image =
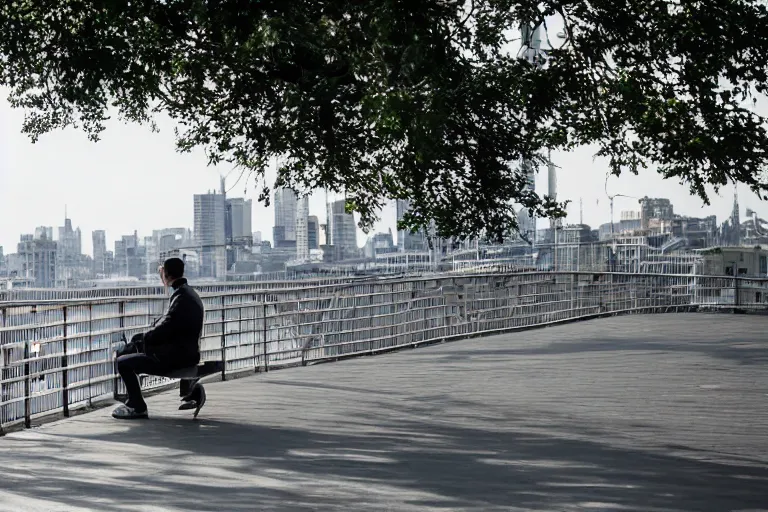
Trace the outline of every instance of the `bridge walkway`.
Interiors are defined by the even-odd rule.
[[[51,511],[409,511],[583,511],[587,510],[672,511],[767,510],[768,498],[768,316],[669,314],[616,317],[281,371],[206,386],[209,400],[197,423],[176,409],[178,397],[170,392],[149,399],[150,421],[122,423],[109,418],[109,408],[0,438],[0,510]]]

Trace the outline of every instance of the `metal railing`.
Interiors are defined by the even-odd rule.
[[[156,296],[161,297],[166,296],[167,290],[159,283],[141,284],[129,286],[82,288],[18,288],[7,290],[0,290],[0,303],[9,302],[85,301],[112,298],[141,297]],[[260,292],[292,288],[302,288],[332,284],[356,282],[374,278],[379,276],[357,276],[349,274],[319,277],[315,276],[310,277],[292,276],[283,279],[240,282],[235,281],[203,282],[197,283],[193,280],[189,283],[203,293],[221,293]]]
[[[526,273],[452,274],[413,278],[340,282],[265,290],[251,285],[200,288],[206,310],[201,348],[202,361],[224,360],[223,379],[237,374],[377,352],[438,341],[586,318],[602,314],[712,308],[768,309],[768,280],[680,275],[534,272]],[[124,391],[114,369],[114,353],[124,332],[128,338],[146,329],[167,307],[167,296],[130,291],[119,297],[0,303],[0,427],[29,426],[37,419],[50,414],[69,415],[74,409],[86,407]],[[147,376],[141,383],[146,390],[170,385],[170,380]]]

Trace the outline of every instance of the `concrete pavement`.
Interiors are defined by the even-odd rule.
[[[168,393],[149,399],[151,420],[125,423],[113,420],[105,409],[0,438],[0,510],[6,511],[363,511],[508,510],[567,511],[576,510],[685,511],[768,510],[768,317],[694,314],[610,318],[281,371],[206,386],[209,400],[198,421],[192,421],[190,412],[177,411],[177,393]]]

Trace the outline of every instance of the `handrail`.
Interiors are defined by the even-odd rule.
[[[738,277],[590,272],[480,272],[439,274],[319,284],[310,282],[306,287],[244,291],[236,288],[201,293],[207,310],[200,346],[203,361],[225,361],[223,377],[287,366],[296,366],[362,354],[371,354],[443,340],[494,333],[609,314],[721,308],[752,310],[768,309],[768,280]],[[120,346],[119,337],[143,331],[167,307],[167,294],[105,298],[0,303],[0,428],[29,425],[35,416],[70,412],[108,399],[123,388],[114,371],[114,351]],[[173,381],[152,377],[143,380],[144,389],[162,389]]]

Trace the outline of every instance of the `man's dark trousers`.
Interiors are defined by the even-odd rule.
[[[118,351],[117,364],[118,371],[126,387],[128,398],[127,405],[141,412],[147,408],[142,396],[139,378],[139,374],[162,375],[176,368],[144,353],[143,334],[137,334],[132,337],[131,341]],[[194,385],[200,379],[180,381],[180,397],[184,398],[190,393]]]
[[[133,353],[120,356],[117,361],[118,371],[126,387],[128,398],[126,405],[134,409],[138,412],[144,412],[147,407],[142,396],[139,378],[139,374],[144,374],[157,375],[165,373],[169,370],[168,366],[160,363],[156,358],[143,353]]]

